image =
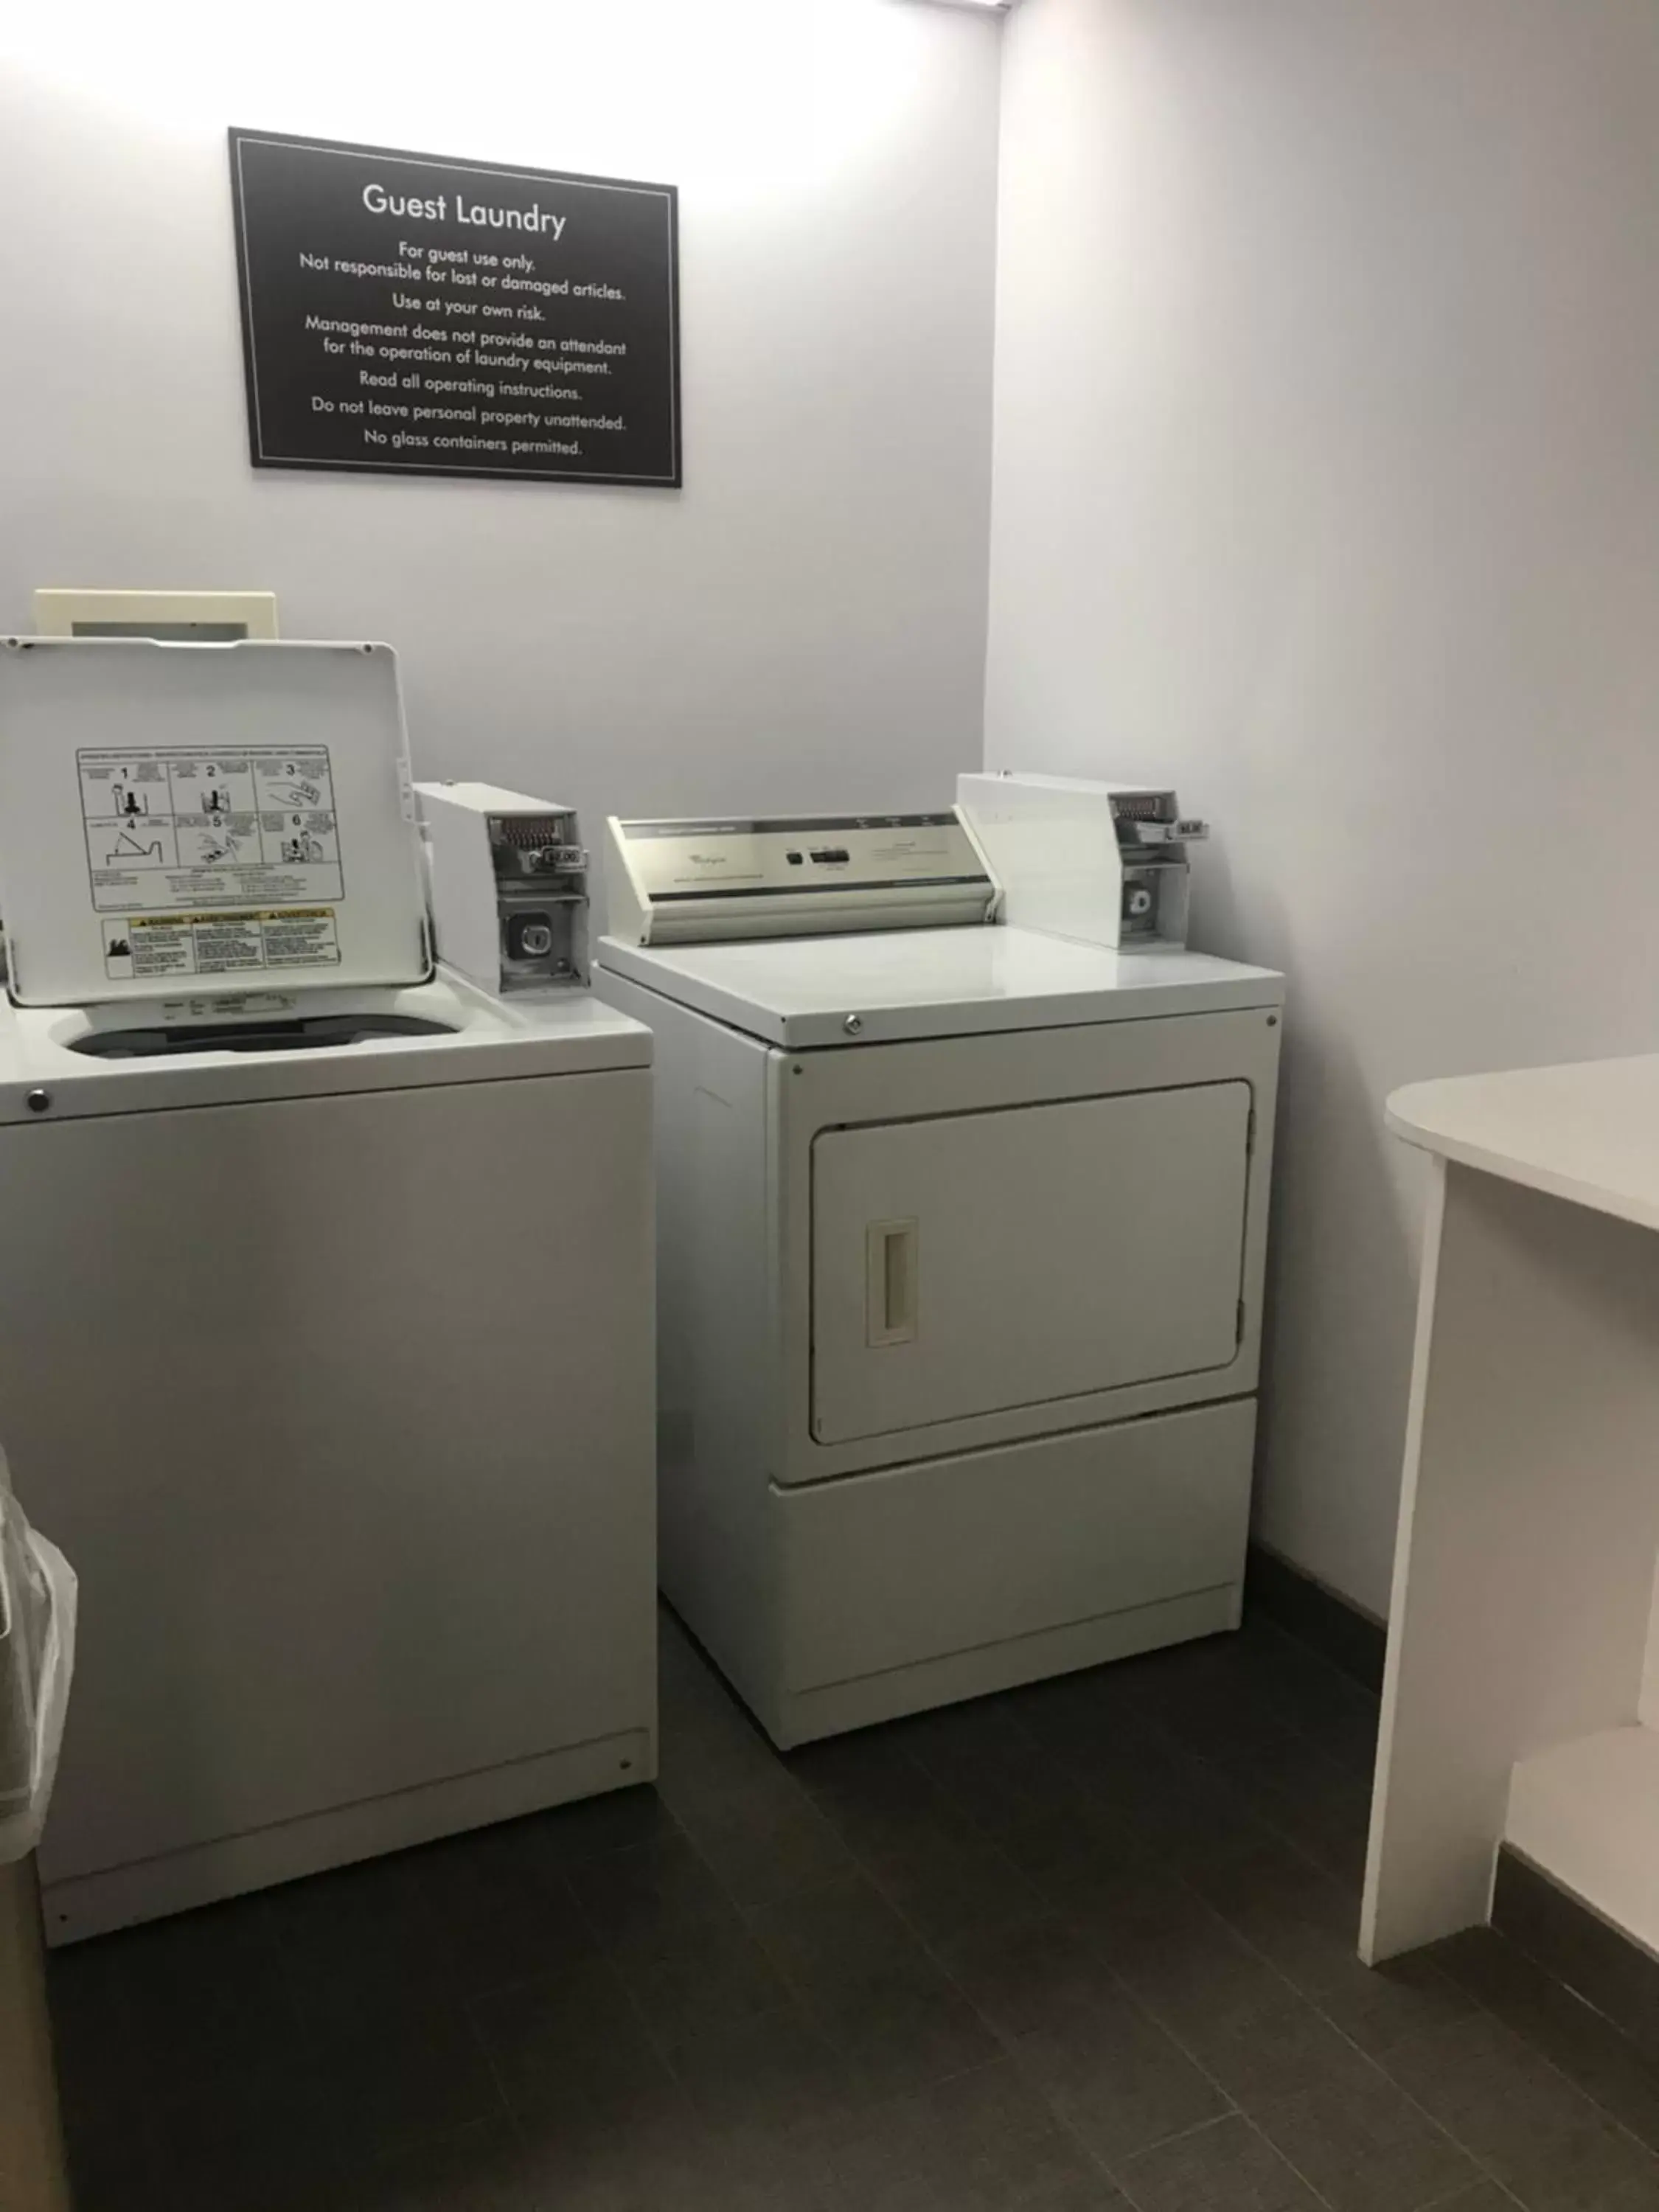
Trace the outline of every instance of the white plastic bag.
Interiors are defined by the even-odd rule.
[[[21,1859],[36,1848],[43,1829],[57,1768],[73,1668],[77,1589],[76,1575],[56,1547],[33,1530],[10,1490],[9,1471],[0,1453],[0,1865]]]

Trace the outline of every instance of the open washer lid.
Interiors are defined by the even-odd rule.
[[[1285,979],[1274,972],[1169,946],[1126,952],[1099,949],[1030,930],[990,926],[645,948],[606,936],[598,949],[600,968],[786,1049],[850,1046],[1281,1005]]]
[[[9,637],[0,652],[0,907],[8,934],[12,998],[24,1006],[82,1005],[195,990],[416,984],[432,973],[423,885],[395,655],[385,644],[241,641],[226,645]]]

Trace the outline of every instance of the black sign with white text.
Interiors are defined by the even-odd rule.
[[[682,482],[678,394],[676,188],[501,166],[494,167],[233,128],[230,149],[252,463],[258,466],[676,486]]]

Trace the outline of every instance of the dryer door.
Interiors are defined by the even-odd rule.
[[[843,1442],[1158,1379],[1223,1369],[1235,1358],[1245,1225],[1250,1085],[1232,1081],[828,1131],[813,1144],[813,1436],[823,1443]]]

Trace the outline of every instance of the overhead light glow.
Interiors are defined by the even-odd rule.
[[[77,39],[64,40],[50,9],[9,9],[0,1],[0,84],[16,71],[59,89],[76,104],[133,117],[146,139],[189,141],[220,175],[227,122],[441,155],[455,148],[532,167],[673,180],[701,209],[785,207],[795,191],[819,191],[841,171],[901,156],[916,111],[936,96],[940,27],[933,10],[876,0],[541,0],[515,34],[512,70],[489,40],[454,41],[443,25],[454,18],[453,0],[403,0],[398,39],[387,40],[385,9],[364,0],[283,0],[282,40],[270,40],[257,11],[228,11],[221,0],[84,0]]]

